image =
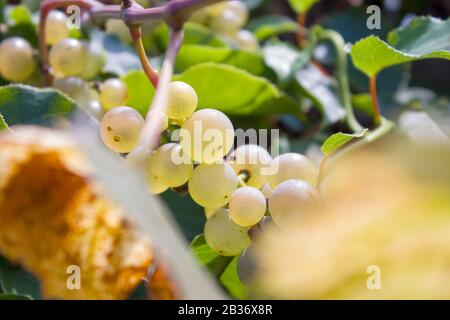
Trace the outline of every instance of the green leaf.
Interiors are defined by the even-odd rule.
[[[199,235],[191,242],[191,247],[194,253],[198,260],[210,270],[215,276],[219,278],[224,272],[233,259],[233,257],[227,257],[221,256],[211,249],[207,243],[203,235]]]
[[[366,136],[364,135],[369,131],[366,129],[358,133],[352,134],[342,133],[338,133],[334,134],[327,139],[324,143],[321,148],[322,152],[326,155],[328,155],[332,153],[352,140]]]
[[[24,5],[18,5],[16,6],[10,8],[12,9],[8,10],[7,11],[7,15],[6,13],[8,23],[9,25],[26,24],[32,24],[32,14],[28,8]]]
[[[299,69],[305,66],[310,60],[311,56],[309,51],[300,51],[292,45],[279,41],[273,41],[264,46],[263,51],[264,59],[266,63],[277,75],[280,82],[285,83],[291,79]]]
[[[264,3],[264,0],[240,0],[243,1],[250,10],[253,10],[257,8]]]
[[[214,47],[202,45],[183,45],[177,57],[176,66],[176,71],[181,72],[197,64],[208,62],[212,62],[228,64],[247,71],[256,75],[261,75],[265,71],[265,67],[262,55],[260,53],[248,51],[239,50],[226,47]]]
[[[428,17],[426,18],[422,17],[414,19],[406,26],[390,33],[388,37],[390,44],[387,43],[375,36],[371,36],[357,42],[352,48],[351,55],[355,66],[369,77],[373,77],[383,69],[399,64],[403,63],[432,58],[450,59],[450,19],[445,21]]]
[[[5,295],[24,296],[29,298],[40,299],[40,288],[38,280],[32,275],[19,267],[11,265],[7,260],[0,256],[0,287]]]
[[[265,78],[255,76],[243,70],[228,65],[213,63],[205,63],[190,68],[173,79],[186,82],[194,88],[200,97],[199,108],[214,108],[232,115],[253,115],[289,113],[300,115],[300,109],[292,99],[287,96]]]
[[[0,300],[30,300],[32,299],[28,296],[19,295],[11,294],[0,294]]]
[[[128,105],[134,108],[139,111],[142,115],[146,115],[147,113],[153,97],[155,93],[155,89],[143,71],[132,71],[121,78],[126,84],[128,88]]]
[[[320,108],[325,118],[327,123],[334,123],[344,118],[345,112],[337,92],[337,87],[338,85],[334,78],[324,75],[319,68],[311,64],[298,71],[295,76],[296,82],[300,86],[302,94],[312,100],[315,105]]]
[[[320,1],[318,0],[288,0],[290,5],[295,12],[298,13],[304,14],[308,12],[312,7],[314,5],[318,2]]]
[[[3,115],[0,112],[0,131],[5,129],[9,129],[9,128],[5,120],[4,119]]]
[[[3,116],[5,120],[10,126],[25,123],[29,123],[38,120],[52,117],[69,113],[75,108],[74,102],[60,92],[53,89],[39,89],[23,85],[10,85],[8,86],[0,87],[0,112]]]
[[[239,257],[235,257],[228,266],[223,273],[220,278],[221,284],[226,288],[228,292],[233,298],[241,300],[247,299],[248,295],[248,290],[246,286],[242,283],[239,277],[238,272],[237,266],[238,266]]]
[[[288,17],[273,15],[268,15],[251,20],[247,28],[254,33],[256,37],[259,41],[263,41],[271,37],[286,33],[291,33],[296,32],[298,28],[296,22]]]

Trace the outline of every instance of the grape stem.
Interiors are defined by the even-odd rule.
[[[346,111],[346,120],[347,124],[355,133],[360,132],[364,129],[358,121],[354,113],[352,104],[351,99],[351,94],[349,82],[347,73],[348,65],[348,61],[347,54],[345,50],[345,44],[344,40],[340,34],[335,31],[331,30],[320,30],[318,33],[319,40],[327,40],[331,42],[336,49],[337,58],[335,74],[339,84],[339,90],[341,101]]]
[[[375,125],[380,125],[382,117],[381,118],[381,114],[377,92],[377,76],[375,75],[371,77],[370,78],[369,83],[371,98],[372,96],[372,100],[374,112],[374,119]]]
[[[304,13],[299,13],[297,16],[297,28],[298,26],[296,41],[297,39],[297,44],[300,48],[304,47],[305,41],[305,34],[306,18],[306,14]]]

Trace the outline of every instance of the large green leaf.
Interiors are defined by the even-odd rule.
[[[305,13],[306,13],[311,9],[313,5],[320,1],[321,0],[288,0],[290,5],[295,12],[304,14]]]
[[[177,58],[176,65],[176,71],[181,72],[197,64],[208,62],[213,62],[227,64],[240,68],[256,75],[261,75],[265,70],[264,62],[261,54],[257,52],[246,51],[224,47],[212,47],[210,46],[189,44],[182,47]]]
[[[0,87],[0,112],[3,116],[6,122],[10,126],[23,123],[29,123],[38,120],[48,118],[59,115],[67,114],[73,110],[75,106],[74,102],[58,91],[51,89],[39,89],[22,85],[10,85],[8,86]]]
[[[2,298],[15,298],[12,296],[20,296],[29,298],[40,299],[40,288],[38,280],[34,276],[20,268],[21,267],[11,265],[7,260],[0,256],[0,285],[1,291],[6,295]]]
[[[408,25],[392,32],[388,36],[390,45],[377,37],[371,36],[357,42],[352,48],[351,55],[355,66],[369,77],[373,77],[383,69],[399,64],[423,59],[436,58],[446,59],[450,60],[450,19],[443,21],[438,19],[427,17],[428,18],[421,17],[412,20]]]
[[[150,104],[155,93],[155,89],[143,71],[132,71],[121,78],[126,84],[128,88],[128,105],[134,108],[139,111],[142,115],[146,115],[148,111]]]
[[[259,41],[263,41],[271,37],[276,36],[280,34],[287,33],[296,32],[298,28],[295,21],[287,17],[275,15],[267,15],[269,16],[264,16],[251,20],[248,26],[248,29],[253,32]]]
[[[197,92],[200,98],[199,105],[200,108],[214,108],[232,115],[246,115],[290,113],[300,115],[300,109],[295,102],[283,93],[275,86],[266,79],[251,74],[243,70],[228,65],[213,63],[205,63],[193,67],[187,70],[183,73],[175,77],[175,79],[189,83]]]

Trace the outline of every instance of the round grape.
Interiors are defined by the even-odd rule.
[[[251,241],[248,235],[248,229],[237,225],[230,219],[228,211],[225,209],[217,211],[206,221],[204,229],[204,235],[207,243],[214,251],[223,256],[237,256],[251,244]]]
[[[70,31],[67,25],[67,20],[68,18],[66,14],[60,11],[52,10],[48,14],[45,26],[45,33],[46,41],[48,45],[53,45],[64,39],[69,37]]]
[[[245,50],[254,51],[259,49],[259,45],[258,41],[254,35],[250,31],[244,30],[239,30],[238,32],[233,35],[233,37],[232,37],[239,47],[240,48]]]
[[[152,118],[156,117],[158,118],[157,121],[159,127],[159,131],[162,132],[168,129],[169,121],[167,115],[161,112],[155,112],[155,110],[150,110],[150,111],[147,116],[148,118]]]
[[[85,46],[81,41],[74,39],[67,38],[60,41],[53,46],[50,51],[49,56],[49,61],[52,68],[53,73],[57,76],[62,77],[79,75],[83,70],[84,66],[86,62],[86,54],[87,50]]]
[[[182,148],[179,144],[169,143],[158,148],[151,157],[149,164],[149,170],[151,170],[154,176],[163,184],[173,188],[184,185],[191,177],[193,173],[193,164],[191,160],[183,154]]]
[[[242,187],[242,188],[235,190],[232,195],[229,205],[229,210],[231,218],[238,225],[246,227],[250,227],[258,223],[264,217],[266,210],[266,199],[262,193],[258,189],[251,187]]]
[[[86,98],[89,94],[90,89],[88,83],[82,79],[77,77],[67,77],[65,78],[54,78],[53,83],[53,87],[63,92],[72,98],[76,102],[80,105],[86,101]]]
[[[271,187],[273,189],[282,182],[290,179],[294,179],[303,180],[309,183],[314,186],[316,184],[318,176],[318,170],[310,160],[304,156],[300,154],[292,153],[287,153],[281,155],[272,161],[272,170],[271,175],[268,176],[268,180]]]
[[[272,194],[272,189],[269,184],[270,183],[265,183],[260,189],[263,194],[266,198],[266,199],[270,198],[271,192]]]
[[[101,122],[101,137],[106,146],[113,151],[120,153],[127,153],[132,151],[137,146],[140,133],[144,123],[143,117],[135,109],[128,107],[118,107],[112,109],[106,113]]]
[[[225,206],[230,201],[231,195],[235,190],[237,188],[238,182],[237,176],[231,166],[225,163],[217,163],[215,164],[202,164],[195,168],[191,179],[189,182],[189,192],[194,201],[203,207],[208,208],[217,208]]]
[[[251,144],[249,145],[242,145],[232,152],[228,158],[230,164],[238,175],[244,173],[248,174],[248,179],[245,185],[257,188],[261,188],[267,181],[267,175],[271,166],[272,159],[269,153],[262,146]]]
[[[33,49],[29,43],[25,39],[18,37],[11,37],[13,38],[8,38],[2,41],[0,45],[0,74],[7,80],[14,82],[21,82],[26,80],[32,76],[36,68],[36,65],[33,54]]]
[[[132,39],[129,28],[127,26],[122,20],[117,19],[108,19],[105,25],[106,32],[113,34],[119,38],[122,42],[127,43],[127,44],[132,42]]]
[[[185,121],[180,131],[180,142],[187,155],[192,159],[200,163],[214,163],[219,161],[230,151],[233,146],[234,140],[234,129],[232,123],[226,115],[219,111],[212,109],[205,109],[195,112],[191,118]]]
[[[227,34],[233,34],[237,32],[241,28],[244,26],[246,21],[238,14],[233,10],[229,9],[225,9],[217,15],[213,17],[210,24],[212,29],[217,32]]]
[[[93,79],[100,73],[104,66],[105,62],[105,54],[102,47],[95,43],[85,43],[84,44],[86,48],[86,60],[80,75],[84,79],[89,80]]]
[[[311,212],[314,208],[320,204],[320,195],[310,184],[302,180],[287,180],[276,187],[273,191],[269,200],[269,211],[274,222],[281,228],[288,228],[291,219],[304,216]]]
[[[222,207],[220,208],[204,208],[205,217],[208,219],[216,212],[219,210],[225,209]]]
[[[128,89],[126,85],[123,81],[119,79],[113,78],[114,79],[109,79],[104,82],[101,86],[100,91],[100,99],[103,106],[105,110],[109,110],[116,107],[126,104],[128,95]]]
[[[181,120],[191,117],[197,108],[198,104],[198,97],[195,91],[191,86],[183,82],[177,81],[171,83],[169,89],[169,101],[168,105],[167,114],[170,119]]]

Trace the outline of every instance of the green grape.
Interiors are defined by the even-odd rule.
[[[183,82],[177,81],[171,83],[169,89],[169,100],[167,114],[170,119],[181,120],[191,117],[197,108],[198,104],[198,97],[195,91],[191,86]]]
[[[208,208],[217,208],[225,206],[230,201],[231,195],[237,187],[238,183],[237,177],[231,166],[225,163],[217,163],[215,164],[202,164],[195,168],[191,179],[189,182],[189,191],[191,196],[194,201],[203,207]]]
[[[320,204],[320,195],[310,184],[302,180],[287,180],[276,187],[273,191],[269,200],[269,211],[274,222],[280,227],[285,229],[288,228],[291,221],[290,219],[301,217],[309,214],[316,206]]]
[[[29,43],[25,39],[18,37],[11,37],[2,41],[0,45],[0,74],[7,80],[13,82],[21,82],[26,80],[32,76],[36,68],[36,65],[33,54],[33,49]]]
[[[45,33],[46,41],[48,45],[53,45],[64,39],[69,37],[70,31],[67,25],[67,18],[68,18],[66,14],[60,11],[52,10],[48,14],[45,26]]]
[[[225,208],[215,212],[206,222],[204,229],[204,235],[207,243],[214,251],[223,256],[237,256],[251,244],[251,241],[248,235],[248,228],[243,227],[236,224],[231,220],[228,212]]]
[[[173,188],[184,185],[191,177],[193,173],[193,163],[188,157],[184,155],[181,147],[179,144],[171,143],[163,145],[156,150],[152,156],[149,163],[149,170],[151,170],[154,176],[163,184]]]
[[[127,44],[132,42],[132,39],[129,28],[127,26],[122,20],[110,19],[105,23],[106,32],[116,35],[122,42],[127,43]]]
[[[266,183],[272,159],[269,153],[261,146],[251,144],[249,145],[242,145],[232,152],[228,158],[230,164],[238,175],[244,173],[248,174],[248,180],[246,181],[246,185],[260,189]]]
[[[231,218],[235,223],[241,226],[246,227],[250,227],[257,224],[264,217],[266,210],[266,199],[262,193],[258,189],[251,187],[242,187],[242,188],[235,190],[232,195],[229,205],[229,210]]]
[[[234,129],[232,123],[226,115],[219,111],[212,109],[205,109],[195,112],[191,118],[185,121],[180,131],[180,142],[187,155],[192,159],[200,163],[214,163],[220,161],[230,151],[233,146],[234,140]]]
[[[204,208],[204,212],[206,219],[209,219],[213,214],[219,210],[225,209],[222,207],[218,208]]]
[[[233,34],[237,32],[241,28],[245,25],[245,21],[242,16],[241,16],[234,11],[230,9],[225,9],[217,15],[213,17],[210,24],[212,29],[217,32],[227,34]]]
[[[88,83],[82,79],[77,77],[67,77],[65,78],[55,78],[53,81],[53,87],[65,93],[78,103],[80,105],[85,104],[86,98],[89,94],[90,89]]]
[[[192,22],[204,25],[206,25],[208,21],[210,16],[208,11],[207,8],[201,8],[192,13],[192,14],[189,20]]]
[[[140,133],[144,123],[143,117],[135,109],[128,107],[118,107],[112,109],[106,113],[102,120],[100,125],[101,129],[101,138],[106,146],[113,151],[120,153],[128,153],[137,147]]]
[[[119,79],[113,78],[114,79],[109,79],[104,82],[101,86],[100,91],[100,100],[105,110],[109,110],[116,107],[121,106],[126,104],[128,97],[128,89],[126,85],[123,81]]]
[[[270,183],[265,183],[260,189],[263,194],[264,195],[266,199],[270,198],[271,192],[272,194],[272,189],[269,184]]]
[[[239,31],[235,33],[232,37],[233,39],[239,47],[240,48],[245,50],[254,51],[259,49],[259,45],[258,41],[254,35],[250,31],[244,30],[239,30]]]
[[[278,185],[284,181],[291,179],[303,180],[309,183],[314,186],[316,184],[318,176],[318,170],[310,160],[304,156],[300,154],[292,153],[287,153],[280,156],[273,160],[272,165],[272,170],[274,174],[269,175],[268,179],[270,186],[274,189]]]
[[[84,66],[86,62],[86,53],[87,51],[85,45],[81,41],[74,39],[67,38],[60,41],[53,46],[50,51],[49,56],[49,60],[52,70],[55,75],[60,77],[73,76],[79,75],[83,70]]]
[[[95,78],[99,74],[103,68],[105,64],[105,54],[102,47],[98,44],[94,43],[83,42],[86,48],[86,59],[82,70],[80,74],[80,77],[87,80],[91,80]]]

